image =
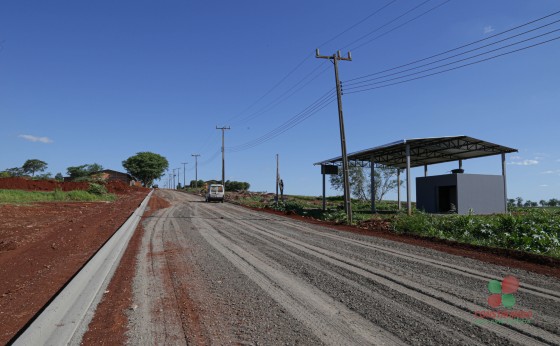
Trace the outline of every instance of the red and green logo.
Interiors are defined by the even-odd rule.
[[[517,278],[513,276],[506,276],[501,282],[497,280],[490,280],[488,284],[488,289],[491,294],[488,298],[488,304],[493,308],[498,308],[502,306],[506,308],[512,308],[515,304],[515,297],[513,294],[518,291],[519,286],[519,282]]]

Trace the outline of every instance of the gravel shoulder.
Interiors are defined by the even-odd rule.
[[[528,271],[492,264],[390,240],[338,231],[276,215],[258,212],[226,203],[203,203],[202,198],[178,192],[161,190],[156,194],[169,201],[172,207],[157,212],[144,222],[144,232],[133,284],[133,303],[139,307],[129,313],[129,343],[134,344],[333,344],[365,344],[518,345],[560,345],[560,280]],[[531,311],[530,323],[509,323],[511,319],[480,318],[477,313],[494,310],[488,306],[488,281],[509,275],[516,276],[521,284],[516,296],[515,311]]]

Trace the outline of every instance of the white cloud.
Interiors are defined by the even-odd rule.
[[[52,142],[54,141],[47,137],[39,137],[31,135],[19,135],[18,137],[22,138],[28,141],[33,142],[50,143],[54,143]]]
[[[560,174],[560,170],[549,170],[541,172],[541,174]]]
[[[531,160],[527,159],[526,160],[511,162],[509,164],[513,165],[528,166],[535,165],[539,164],[539,161],[535,160]]]
[[[545,184],[543,184],[538,186],[542,187],[549,187],[549,185]]]
[[[491,26],[487,26],[485,27],[484,28],[484,34],[488,34],[496,30]]]
[[[521,156],[515,155],[510,157],[512,158],[510,159],[514,160],[518,160],[521,159]]]

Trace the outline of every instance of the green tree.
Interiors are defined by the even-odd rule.
[[[103,170],[103,169],[102,165],[95,163],[91,164],[86,164],[79,166],[72,166],[67,168],[67,174],[68,174],[70,178],[74,179],[78,178],[87,177],[91,175],[92,173]]]
[[[365,169],[359,166],[349,166],[349,178],[351,193],[354,198],[365,200],[369,199],[371,195],[371,171],[369,168]],[[376,166],[374,171],[375,177],[374,187],[375,195],[375,199],[378,201],[382,200],[387,193],[397,187],[396,172],[395,168],[383,166]],[[330,175],[331,186],[336,190],[343,191],[343,177],[342,170],[339,170],[339,174],[335,175]]]
[[[517,203],[517,207],[523,207],[523,198],[519,197],[516,198]]]
[[[542,207],[546,207],[548,205],[547,201],[543,200],[540,200],[539,203],[541,206]]]
[[[22,168],[20,167],[15,167],[13,168],[9,168],[4,171],[4,172],[8,174],[9,177],[19,177],[24,176],[24,172]]]
[[[55,175],[55,180],[59,181],[63,181],[64,179],[63,174],[62,176],[62,172],[61,174],[60,172]]]
[[[552,207],[560,206],[560,201],[558,199],[554,198],[553,198],[549,200],[547,204]]]
[[[225,183],[225,190],[228,191],[245,191],[249,189],[250,185],[250,184],[246,182],[232,181],[227,180]]]
[[[169,166],[168,160],[164,157],[158,154],[150,152],[140,152],[135,155],[130,157],[122,162],[123,167],[126,169],[128,173],[140,180],[145,187],[151,187],[154,180],[162,177]]]
[[[23,164],[22,169],[25,174],[30,174],[34,177],[36,172],[42,172],[46,170],[47,166],[48,166],[46,162],[36,159],[32,159],[28,160]]]

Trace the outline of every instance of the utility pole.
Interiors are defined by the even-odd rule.
[[[184,181],[183,188],[187,187],[186,186],[186,181],[185,177],[186,171],[186,166],[187,162],[182,163],[183,165]]]
[[[316,49],[316,58],[328,59],[333,62],[334,68],[337,95],[340,135],[343,166],[344,190],[344,195],[345,211],[347,215],[347,220],[348,224],[352,224],[352,213],[349,180],[348,160],[347,155],[343,113],[342,106],[342,90],[339,78],[338,65],[338,60],[348,61],[352,61],[351,54],[350,52],[347,53],[347,57],[341,57],[340,50],[331,56],[321,56],[318,49]]]
[[[172,185],[171,189],[175,189],[175,175],[176,177],[175,170],[177,169],[172,169]]]
[[[177,168],[177,184],[175,185],[175,189],[177,189],[177,187],[180,183],[180,168]]]
[[[197,188],[198,179],[197,174],[197,160],[200,155],[201,154],[191,154],[191,156],[195,157],[195,188]]]
[[[276,176],[276,193],[275,204],[278,205],[279,197],[279,154],[276,154],[276,161],[277,165]]]
[[[220,128],[217,126],[216,125],[216,129],[222,130],[222,174],[222,185],[226,186],[225,185],[225,155],[224,136],[225,130],[229,130],[232,129],[228,126],[229,127],[225,127],[225,126]]]

